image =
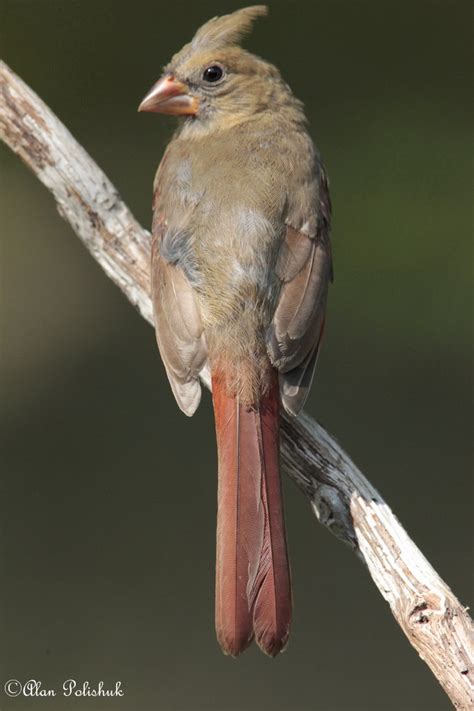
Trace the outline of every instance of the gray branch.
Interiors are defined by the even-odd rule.
[[[318,520],[340,539],[349,545],[365,563],[372,578],[410,642],[435,675],[456,708],[466,711],[474,706],[472,690],[472,622],[466,610],[409,537],[389,507],[340,446],[317,422],[304,413],[299,419],[284,417],[282,424],[282,460],[288,474],[308,498]],[[43,101],[4,64],[0,61],[0,137],[29,167],[54,196],[61,216],[65,218],[106,273],[119,287],[147,321],[153,321],[149,287],[149,267],[150,235],[137,222],[110,181]]]

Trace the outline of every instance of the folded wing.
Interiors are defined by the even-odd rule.
[[[331,255],[327,224],[324,220],[316,235],[311,237],[289,226],[281,247],[275,271],[282,285],[271,325],[267,334],[267,348],[272,363],[280,371],[280,384],[282,401],[285,408],[290,414],[297,414],[302,408],[309,392],[317,359],[323,331],[328,285],[332,277]]]
[[[193,415],[199,404],[201,395],[199,376],[207,361],[207,351],[198,302],[191,286],[184,272],[178,265],[167,262],[161,255],[159,249],[159,239],[154,238],[152,249],[152,292],[157,342],[170,384],[178,404],[182,411],[189,416]]]

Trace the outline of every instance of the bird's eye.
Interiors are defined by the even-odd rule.
[[[211,65],[204,70],[203,77],[204,81],[210,83],[214,83],[218,81],[222,78],[223,74],[223,70],[220,66],[216,65]]]

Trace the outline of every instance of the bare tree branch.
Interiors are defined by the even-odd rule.
[[[471,681],[472,667],[472,622],[465,609],[409,537],[388,506],[339,445],[319,424],[305,414],[297,419],[283,417],[282,458],[286,471],[308,498],[319,521],[354,550],[365,563],[375,583],[410,642],[435,675],[456,708],[466,711],[474,706]],[[4,64],[0,61],[0,134],[2,139],[32,170],[54,196],[60,213],[70,224],[109,277],[116,283],[145,319],[152,323],[152,311],[149,292],[149,233],[139,225],[109,180],[58,119],[32,90]]]

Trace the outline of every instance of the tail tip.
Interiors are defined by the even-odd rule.
[[[217,636],[218,642],[224,655],[235,658],[248,648],[252,641],[253,636],[241,635],[241,636],[225,634],[218,631]]]
[[[268,632],[256,637],[256,641],[261,651],[271,658],[275,658],[279,653],[283,653],[286,649],[288,642],[289,634],[289,630],[282,635],[277,634],[270,632]]]

